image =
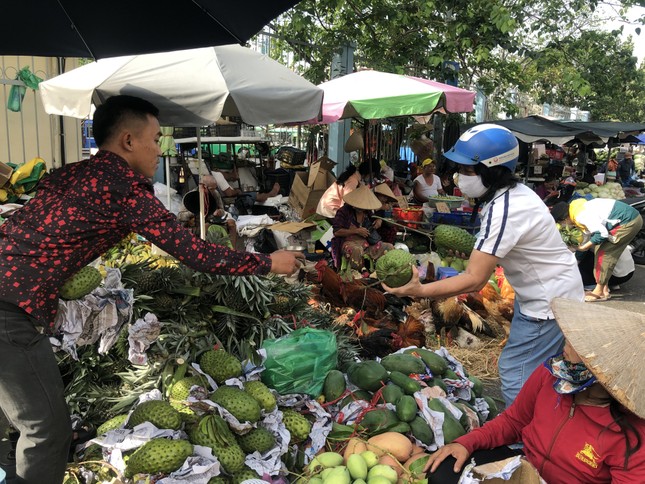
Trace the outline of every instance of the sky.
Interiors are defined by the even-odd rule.
[[[632,23],[632,24],[615,21],[603,23],[603,29],[608,31],[616,29],[623,25],[623,33],[621,39],[626,41],[628,36],[631,34],[634,45],[634,54],[638,59],[641,66],[645,58],[645,26],[641,26],[641,34],[636,36],[635,29],[639,25]],[[644,15],[645,15],[645,7],[633,7],[628,12],[629,18],[636,19]]]

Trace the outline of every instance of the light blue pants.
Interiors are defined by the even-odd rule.
[[[501,354],[498,365],[503,398],[507,407],[513,402],[522,387],[533,371],[549,357],[561,352],[564,345],[564,338],[555,319],[546,319],[542,320],[523,315],[517,301],[515,301],[514,314],[508,341]]]

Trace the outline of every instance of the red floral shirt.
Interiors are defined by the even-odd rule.
[[[16,305],[46,327],[53,325],[58,305],[59,289],[65,280],[109,249],[131,232],[139,234],[195,270],[227,275],[267,274],[270,270],[271,262],[268,256],[236,251],[201,240],[182,227],[175,218],[155,196],[152,184],[147,178],[133,171],[121,157],[106,151],[100,151],[89,159],[56,170],[42,181],[35,197],[13,215],[0,228],[0,300]]]

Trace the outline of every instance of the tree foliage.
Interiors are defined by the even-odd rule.
[[[287,12],[272,25],[276,34],[272,55],[278,58],[287,50],[293,53],[293,66],[310,81],[319,83],[329,79],[332,58],[339,47],[349,43],[354,45],[355,69],[368,68],[444,80],[448,74],[444,69],[446,61],[459,62],[459,85],[469,89],[477,87],[500,103],[506,103],[506,111],[512,113],[513,107],[508,95],[510,91],[527,91],[535,89],[538,70],[533,61],[555,55],[545,49],[546,43],[556,48],[557,43],[576,36],[591,25],[599,0],[377,0],[302,0],[297,6]],[[580,77],[569,73],[571,88],[578,88],[580,96],[591,89]],[[619,2],[622,7],[630,5],[631,0]]]
[[[642,121],[645,117],[645,71],[642,66],[638,70],[636,58],[632,55],[633,47],[632,41],[622,42],[619,37],[619,32],[585,31],[577,37],[567,38],[550,44],[534,58],[535,77],[535,94],[539,101],[579,107],[590,112],[593,119],[631,121]]]

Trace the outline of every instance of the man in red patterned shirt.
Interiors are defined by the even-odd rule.
[[[269,256],[236,251],[201,240],[186,230],[155,196],[151,179],[156,171],[160,154],[158,140],[161,135],[157,107],[142,99],[129,96],[114,96],[96,109],[93,122],[95,139],[100,150],[94,157],[57,170],[43,180],[35,197],[0,227],[0,322],[0,407],[10,421],[20,432],[16,462],[17,482],[58,484],[62,481],[72,436],[70,419],[64,396],[63,383],[46,332],[52,327],[58,307],[58,292],[64,281],[132,232],[138,233],[195,270],[230,275],[292,274],[298,269],[303,255],[279,250]]]

